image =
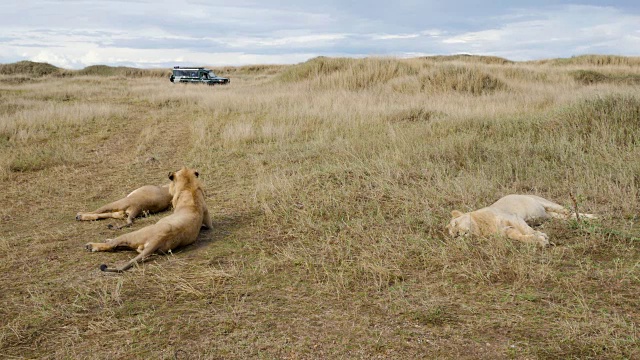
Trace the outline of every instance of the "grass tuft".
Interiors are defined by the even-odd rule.
[[[456,66],[443,66],[437,68],[422,79],[422,87],[425,92],[445,92],[452,91],[474,95],[481,95],[491,93],[500,90],[504,90],[507,88],[506,84],[497,78],[479,69],[480,68]]]

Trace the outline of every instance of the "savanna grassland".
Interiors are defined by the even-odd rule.
[[[451,56],[401,60],[384,58],[356,59],[317,58],[298,65],[217,68],[219,75],[231,77],[231,86],[171,85],[168,71],[94,67],[79,71],[62,70],[42,64],[20,63],[0,66],[0,180],[3,196],[0,217],[0,357],[60,359],[402,359],[406,358],[527,359],[639,359],[640,283],[640,58],[592,56],[517,63],[494,57]],[[167,174],[185,165],[199,169],[215,228],[202,231],[197,243],[169,254],[156,256],[125,274],[101,274],[98,264],[121,264],[135,256],[136,252],[87,253],[82,245],[153,224],[167,212],[138,219],[131,229],[109,230],[106,225],[117,221],[76,222],[73,216],[119,198],[141,185],[168,183]],[[444,230],[453,209],[468,211],[482,207],[509,193],[537,194],[577,210],[601,215],[595,222],[551,220],[540,227],[556,246],[542,248],[498,238],[451,239]]]

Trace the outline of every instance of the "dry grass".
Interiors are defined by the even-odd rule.
[[[639,358],[637,292],[639,282],[640,90],[630,82],[604,81],[588,84],[575,76],[577,70],[594,71],[612,78],[640,73],[634,60],[515,63],[502,59],[459,56],[448,58],[359,60],[318,58],[296,66],[238,68],[229,87],[174,85],[167,80],[148,77],[123,82],[121,75],[46,77],[36,81],[13,81],[18,75],[0,76],[0,177],[6,201],[0,212],[0,269],[5,275],[0,282],[0,355],[9,358],[367,358]],[[134,256],[131,252],[88,254],[81,245],[113,236],[105,222],[75,223],[74,214],[122,196],[135,187],[166,182],[166,174],[184,164],[200,169],[214,223],[213,231],[203,231],[197,244],[165,256],[158,256],[127,273],[112,277],[99,272],[97,264],[122,262]],[[591,223],[551,221],[542,226],[558,246],[542,249],[500,239],[449,239],[443,231],[451,209],[469,210],[484,206],[508,193],[534,193],[573,207],[570,194],[576,194],[579,209],[603,216]],[[134,229],[149,225],[166,214],[158,214],[135,222]]]

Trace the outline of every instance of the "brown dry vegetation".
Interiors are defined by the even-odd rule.
[[[154,358],[159,359],[336,358],[549,358],[638,358],[640,239],[640,88],[629,81],[583,81],[575,72],[593,71],[611,78],[634,78],[640,75],[640,62],[635,58],[623,58],[515,63],[502,59],[459,56],[403,60],[317,58],[300,65],[226,68],[233,75],[230,87],[175,85],[153,74],[126,81],[122,74],[65,75],[0,74],[0,178],[5,200],[0,210],[0,271],[0,356],[6,358]],[[200,169],[215,229],[202,232],[197,243],[172,254],[155,257],[127,273],[114,276],[100,273],[98,263],[119,264],[136,255],[130,252],[89,254],[82,244],[115,236],[105,222],[75,223],[74,214],[120,197],[140,185],[167,183],[166,174],[184,165]],[[570,194],[576,194],[580,211],[600,214],[602,219],[588,223],[552,221],[542,225],[556,246],[543,249],[499,239],[449,239],[443,231],[452,208],[466,211],[486,205],[508,193],[533,193],[573,207]],[[139,219],[129,231],[154,223],[166,213]]]

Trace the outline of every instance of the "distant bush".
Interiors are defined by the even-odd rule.
[[[473,67],[444,65],[437,67],[422,79],[423,90],[427,92],[443,92],[452,91],[477,95],[487,94],[499,90],[503,90],[507,88],[506,84],[497,78],[485,72],[478,68]]]
[[[506,79],[521,80],[539,82],[546,82],[550,81],[550,77],[548,72],[519,67],[505,67],[500,69],[503,75]]]
[[[393,122],[427,122],[431,120],[435,115],[437,115],[434,111],[430,111],[420,107],[413,107],[399,111],[391,116],[389,120]]]
[[[596,71],[590,70],[579,70],[571,73],[574,79],[578,82],[585,84],[592,84],[597,83],[604,82],[608,80],[608,76]]]
[[[578,82],[587,85],[601,83],[629,84],[631,85],[636,84],[640,84],[640,75],[636,74],[624,74],[606,75],[602,73],[596,71],[590,70],[578,70],[571,73],[572,77]]]

